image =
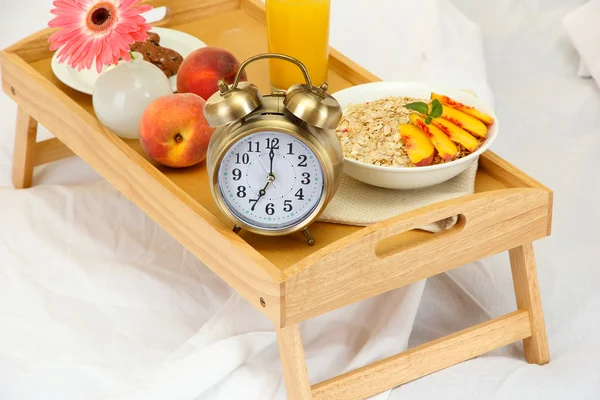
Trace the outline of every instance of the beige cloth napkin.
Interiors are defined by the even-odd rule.
[[[368,185],[345,175],[335,196],[319,218],[319,221],[351,225],[366,226],[409,211],[421,207],[435,203],[473,193],[478,165],[477,160],[462,173],[450,180],[428,188],[408,190],[391,190]],[[454,216],[419,228],[431,232],[439,232],[454,226],[458,218]]]

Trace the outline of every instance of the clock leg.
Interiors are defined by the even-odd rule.
[[[234,233],[238,234],[241,230],[242,228],[236,225],[234,225],[233,230]]]
[[[315,243],[315,241],[310,232],[308,228],[307,228],[302,231],[302,233],[307,241],[308,245],[313,246]]]

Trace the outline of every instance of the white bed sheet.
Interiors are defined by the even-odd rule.
[[[283,385],[274,334],[270,323],[81,161],[74,158],[36,169],[35,188],[18,192],[8,188],[15,107],[7,96],[0,96],[0,245],[0,399],[282,399]],[[453,1],[460,10],[482,27],[490,93],[482,65],[469,65],[447,77],[438,59],[425,70],[413,59],[388,51],[404,40],[392,33],[412,20],[400,2],[376,0],[344,17],[364,22],[366,36],[383,39],[369,42],[344,41],[342,21],[333,22],[332,44],[386,79],[451,79],[472,88],[495,105],[503,128],[494,150],[556,191],[553,235],[536,244],[539,277],[553,361],[544,367],[525,364],[518,343],[402,386],[378,398],[461,399],[600,399],[599,343],[600,275],[597,258],[600,192],[595,163],[600,143],[600,95],[593,81],[577,77],[578,58],[564,35],[559,19],[583,1],[547,0]],[[314,382],[515,309],[508,259],[504,253],[442,275],[317,318],[301,325],[311,378]],[[0,48],[28,35],[48,21],[49,1],[20,2],[4,0],[0,5]],[[460,60],[447,53],[444,62],[460,66]],[[469,52],[462,62],[478,62]],[[470,51],[478,47],[476,42],[465,45]],[[453,12],[452,22],[463,17]]]

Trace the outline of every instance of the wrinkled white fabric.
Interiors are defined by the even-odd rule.
[[[582,77],[593,77],[600,86],[600,45],[600,26],[598,23],[600,20],[600,0],[592,0],[569,13],[563,18],[563,24],[568,35],[580,55],[580,66],[577,74]]]
[[[0,220],[0,400],[153,399],[284,399],[285,395],[274,330],[267,320],[146,216],[76,157],[36,169],[33,189],[18,192],[9,188],[15,107],[7,95],[0,97]],[[376,399],[595,399],[600,397],[600,382],[596,360],[599,356],[600,275],[597,258],[600,188],[595,173],[600,142],[600,100],[595,83],[576,77],[579,59],[561,26],[561,18],[585,1],[549,0],[454,0],[457,10],[444,1],[375,0],[333,0],[332,45],[385,79],[427,79],[471,88],[495,106],[503,127],[493,149],[556,191],[553,236],[536,243],[539,276],[553,361],[542,368],[524,363],[520,344],[512,345],[384,393]],[[508,258],[502,254],[344,308],[300,324],[313,383],[515,309]],[[5,47],[42,27],[49,19],[50,2],[40,0],[25,2],[3,1],[0,5],[0,47]],[[487,84],[479,29],[471,20],[482,28],[490,90]]]
[[[588,78],[592,77],[591,73],[585,62],[582,60],[581,59],[578,71],[578,75],[583,78]]]

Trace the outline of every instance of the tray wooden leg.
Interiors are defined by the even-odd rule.
[[[18,107],[13,158],[13,163],[12,178],[14,187],[18,189],[31,187],[32,182],[34,162],[38,123],[20,107]]]
[[[312,399],[311,389],[308,374],[303,347],[298,324],[294,324],[283,328],[276,327],[276,331],[281,361],[289,400],[308,400]]]
[[[529,311],[529,315],[531,327],[531,337],[523,339],[525,356],[527,362],[542,365],[548,363],[550,359],[549,350],[540,295],[533,247],[532,242],[510,250],[509,253],[515,292],[516,294],[517,308]]]

